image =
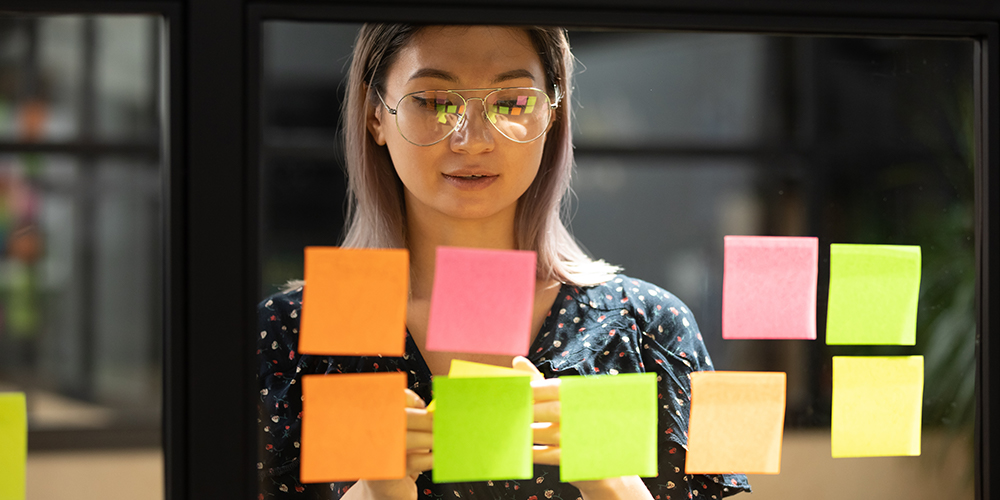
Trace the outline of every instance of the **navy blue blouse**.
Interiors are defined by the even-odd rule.
[[[563,286],[527,356],[547,378],[569,375],[607,375],[652,371],[658,374],[659,420],[659,476],[643,480],[656,500],[698,499],[716,499],[751,489],[744,475],[685,475],[684,468],[690,397],[690,372],[714,369],[693,316],[680,300],[657,286],[622,275],[605,283],[588,287]],[[273,295],[259,305],[258,358],[260,362],[259,439],[259,499],[339,499],[353,483],[300,484],[298,471],[301,401],[300,376],[307,374],[322,374],[400,371],[408,374],[409,386],[426,401],[431,401],[431,373],[414,341],[407,335],[405,353],[403,357],[302,355],[296,352],[302,288]],[[426,472],[416,480],[420,499],[469,498],[524,500],[554,499],[569,500],[580,498],[579,490],[567,483],[560,483],[558,466],[535,465],[533,479],[521,480],[434,484]],[[600,429],[594,429],[594,439],[600,439]]]

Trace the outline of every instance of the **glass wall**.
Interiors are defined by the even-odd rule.
[[[973,41],[954,39],[807,37],[709,33],[573,31],[569,35],[578,63],[574,96],[576,169],[570,211],[572,232],[593,255],[624,267],[626,273],[663,286],[683,299],[695,314],[717,369],[783,371],[789,375],[781,475],[751,477],[755,498],[817,497],[912,498],[972,498],[975,347],[973,184]],[[261,116],[261,298],[288,280],[302,278],[302,248],[307,245],[337,245],[342,234],[345,181],[338,124],[344,81],[357,24],[264,23]],[[721,332],[723,236],[733,234],[819,236],[820,254],[816,341],[722,341]],[[925,363],[922,456],[855,459],[830,459],[831,356],[846,354],[924,355]],[[920,244],[923,254],[916,347],[826,346],[824,333],[830,243]]]
[[[154,16],[66,16],[0,17],[0,391],[26,392],[29,423],[28,498],[113,498],[162,497],[160,430],[162,391],[162,221],[163,121],[162,20]],[[123,473],[131,476],[110,494],[107,484]]]

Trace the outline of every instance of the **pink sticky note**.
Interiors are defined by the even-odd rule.
[[[443,247],[438,246],[426,344],[427,350],[440,351],[513,355],[526,355],[528,350],[536,279],[536,253],[529,251],[509,251]]]
[[[818,259],[818,237],[725,236],[725,246],[722,315],[722,338],[727,339],[803,339],[814,340],[816,336],[816,314]]]

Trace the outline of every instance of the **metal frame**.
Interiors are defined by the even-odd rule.
[[[1000,28],[1000,4],[987,0],[970,0],[957,4],[944,0],[895,0],[843,1],[759,0],[751,4],[738,0],[504,0],[435,0],[416,7],[397,1],[311,1],[289,4],[275,0],[160,0],[0,0],[0,11],[30,14],[65,13],[155,13],[167,19],[169,84],[164,109],[170,120],[164,152],[170,168],[164,174],[166,214],[164,440],[167,499],[243,499],[256,497],[254,343],[257,265],[259,119],[256,114],[259,91],[260,20],[269,19],[354,22],[368,20],[444,23],[519,23],[689,30],[813,34],[968,37],[979,40],[976,130],[978,141],[976,176],[977,336],[976,498],[992,498],[1000,489],[990,478],[1000,476],[1000,433],[992,432],[991,418],[1000,412],[1000,372],[991,362],[1000,358],[1000,342],[991,342],[992,326],[1000,324],[1000,256]]]

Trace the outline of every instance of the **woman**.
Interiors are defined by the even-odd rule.
[[[693,317],[681,301],[654,285],[616,274],[619,268],[586,257],[558,216],[563,196],[568,192],[572,160],[570,117],[572,56],[563,30],[546,28],[366,25],[359,32],[349,77],[344,122],[351,213],[344,247],[409,249],[411,261],[411,294],[407,311],[407,349],[403,358],[309,356],[296,353],[301,285],[270,298],[260,305],[261,413],[261,498],[549,498],[718,498],[750,489],[743,475],[687,476],[683,472],[691,372],[712,367]],[[534,383],[537,421],[551,423],[536,431],[535,468],[532,480],[445,484],[432,484],[431,416],[422,407],[430,399],[431,375],[446,375],[451,360],[458,358],[540,372],[547,380]],[[408,477],[401,480],[302,485],[297,480],[301,398],[298,381],[302,374],[395,371],[409,372],[408,409]],[[539,256],[532,331],[537,332],[527,358],[424,351],[436,246],[443,246],[533,250]],[[557,376],[654,371],[659,374],[659,476],[654,478],[625,477],[569,484],[559,483]]]

